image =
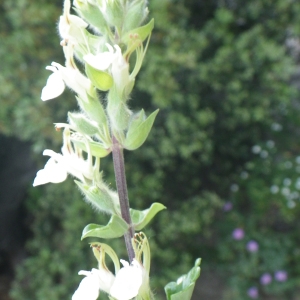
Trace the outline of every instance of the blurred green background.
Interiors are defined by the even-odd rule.
[[[166,205],[169,210],[161,212],[146,230],[152,251],[152,288],[158,299],[162,299],[164,285],[189,270],[197,257],[202,257],[202,271],[193,299],[224,299],[239,300],[255,298],[252,287],[257,289],[257,299],[300,299],[300,202],[300,104],[299,100],[300,74],[300,2],[296,0],[149,0],[150,16],[155,18],[155,27],[144,65],[138,79],[130,104],[133,109],[145,108],[148,113],[159,107],[160,111],[148,140],[139,150],[125,153],[129,197],[133,208],[146,209],[155,200]],[[54,130],[53,122],[66,122],[66,112],[77,110],[75,97],[69,90],[57,99],[44,103],[40,99],[40,93],[50,72],[43,69],[53,61],[63,64],[64,60],[56,27],[62,8],[62,1],[30,0],[3,0],[0,5],[0,131],[3,136],[14,137],[30,144],[31,159],[35,161],[31,177],[27,179],[22,202],[22,223],[25,228],[26,241],[19,246],[18,259],[11,257],[13,272],[9,298],[2,299],[23,300],[70,299],[80,280],[77,272],[82,269],[89,270],[96,265],[87,241],[80,241],[81,229],[89,222],[104,223],[109,216],[98,215],[86,204],[70,178],[62,184],[31,188],[34,172],[44,165],[43,149],[48,148],[59,151],[61,144],[61,133]],[[110,156],[101,161],[106,181],[115,187]],[[126,256],[121,238],[112,243],[119,256]],[[9,245],[0,252],[3,257],[15,249],[14,245]],[[18,155],[24,154],[22,143],[12,160]],[[15,173],[6,179],[13,182],[19,174]],[[9,226],[2,231],[11,234]],[[256,247],[249,247],[250,240]]]

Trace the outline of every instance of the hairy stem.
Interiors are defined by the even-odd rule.
[[[125,169],[124,158],[123,153],[123,149],[115,137],[116,136],[112,136],[113,146],[112,154],[113,158],[114,169],[117,189],[118,193],[121,212],[122,217],[129,225],[129,229],[124,235],[125,242],[130,262],[133,260],[135,255],[134,252],[131,241],[134,235],[134,230],[133,228],[129,210],[129,203],[127,187]]]

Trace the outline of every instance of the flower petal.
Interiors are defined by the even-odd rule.
[[[86,277],[82,279],[81,284],[80,282],[79,286],[75,292],[72,297],[72,300],[95,300],[98,298],[100,289],[98,277],[97,273],[90,272],[86,271],[80,271],[79,274],[83,274],[87,276]]]
[[[44,168],[38,171],[34,180],[33,185],[34,186],[36,186],[48,183],[59,183],[64,181],[67,177],[67,173],[65,169],[52,158],[50,158],[47,162]]]
[[[96,55],[94,55],[90,53],[84,56],[83,58],[87,64],[98,70],[104,71],[107,70],[113,61],[115,56],[114,53],[108,52],[104,52]]]
[[[57,97],[61,95],[63,92],[65,88],[65,85],[59,72],[57,71],[53,72],[48,78],[46,85],[43,89],[42,91],[41,98],[42,101],[46,101]]]
[[[115,276],[109,271],[102,268],[103,269],[94,269],[93,267],[92,272],[93,274],[97,274],[99,280],[99,284],[100,290],[105,292],[108,293],[109,293],[111,287],[115,279]]]
[[[106,270],[102,269],[97,269],[93,268],[91,271],[87,271],[83,270],[79,271],[78,275],[84,275],[86,276],[81,282],[78,288],[73,295],[72,300],[95,300],[98,298],[100,290],[102,290],[108,293],[112,284],[114,280],[114,275],[110,272]]]
[[[138,295],[139,290],[142,284],[142,271],[140,267],[136,264],[128,265],[128,263],[121,260],[121,262],[124,266],[117,274],[114,282],[112,286],[110,291],[110,295],[118,300],[128,300]]]

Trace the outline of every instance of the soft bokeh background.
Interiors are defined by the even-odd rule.
[[[160,213],[146,230],[152,249],[152,287],[158,298],[163,294],[163,286],[187,271],[198,257],[202,257],[202,273],[193,299],[230,300],[261,299],[299,299],[300,283],[300,110],[299,88],[300,84],[300,2],[295,0],[149,0],[149,6],[156,23],[144,66],[139,77],[130,104],[133,109],[145,108],[148,113],[159,107],[160,111],[148,141],[137,151],[125,154],[130,200],[134,208],[145,209],[154,201],[164,203],[169,209]],[[40,92],[49,74],[44,68],[53,61],[64,63],[55,25],[61,13],[62,1],[30,0],[3,0],[0,4],[0,138],[0,299],[21,300],[69,299],[79,282],[78,270],[94,268],[95,262],[86,240],[80,241],[81,230],[89,222],[104,223],[108,216],[97,214],[83,202],[71,179],[61,184],[32,188],[31,184],[36,171],[44,165],[46,159],[41,154],[43,149],[50,148],[59,151],[62,133],[54,131],[53,122],[65,122],[67,110],[77,110],[76,103],[71,92],[67,91],[57,99],[44,103],[40,100]],[[114,186],[111,157],[101,160],[106,180]],[[122,238],[112,243],[120,256],[125,256]]]

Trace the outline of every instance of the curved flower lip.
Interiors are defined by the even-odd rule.
[[[87,276],[81,280],[83,281],[80,282],[79,286],[75,292],[72,297],[72,300],[95,300],[98,298],[100,291],[101,286],[100,286],[98,270],[93,268],[91,272],[87,271],[81,271],[80,270],[79,275],[83,275]]]
[[[115,67],[117,73],[119,70],[117,69],[123,68],[123,67],[128,65],[125,60],[122,54],[121,49],[118,45],[114,45],[114,47],[113,48],[110,44],[106,43],[106,47],[107,47],[109,51],[107,51],[94,55],[91,53],[88,54],[83,57],[86,63],[87,63],[94,68],[103,71],[107,70],[110,66]]]
[[[44,101],[50,100],[55,98],[61,95],[63,92],[65,88],[65,84],[60,73],[57,68],[56,68],[52,66],[47,66],[46,68],[47,70],[51,70],[53,73],[49,76],[47,80],[46,85],[42,90],[41,96],[41,100]]]
[[[115,279],[114,275],[111,272],[104,269],[96,269],[94,268],[90,271],[88,271],[82,270],[78,272],[79,275],[83,275],[87,277],[92,276],[93,276],[93,280],[95,277],[97,281],[98,289],[99,289],[106,292],[107,293],[109,293],[110,288],[112,285]]]
[[[142,286],[142,282],[143,278],[142,269],[138,262],[134,259],[131,265],[126,261],[120,260],[123,266],[117,274],[114,282],[110,290],[110,295],[118,300],[129,300],[137,296],[139,292],[140,287]]]
[[[59,183],[65,181],[67,177],[67,172],[65,168],[60,164],[56,162],[54,158],[51,157],[47,162],[44,167],[44,168],[38,171],[34,180],[33,185],[34,186],[42,185],[48,183]]]
[[[110,52],[107,51],[107,52],[100,53],[96,55],[94,55],[90,53],[84,56],[83,58],[87,64],[98,70],[104,71],[108,69],[113,61],[114,59],[114,54]]]

